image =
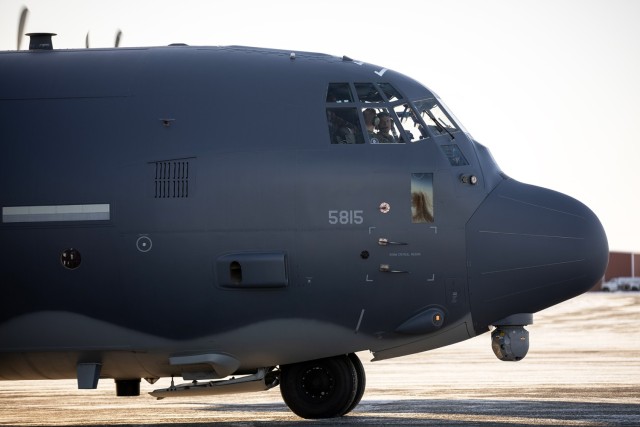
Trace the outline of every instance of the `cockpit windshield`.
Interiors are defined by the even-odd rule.
[[[460,131],[453,120],[435,98],[415,100],[408,99],[390,83],[356,82],[351,83],[344,82],[340,83],[330,83],[327,90],[326,109],[331,144],[394,143],[414,143],[443,135],[447,135],[454,139],[453,133]]]
[[[394,106],[394,110],[399,119],[403,129],[409,138],[410,142],[416,142],[429,137],[424,125],[420,121],[414,109],[407,103]]]
[[[415,105],[428,128],[433,133],[437,135],[447,134],[451,135],[459,130],[453,123],[445,113],[441,107],[434,98],[424,100],[416,101]]]

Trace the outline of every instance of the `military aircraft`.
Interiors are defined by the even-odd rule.
[[[266,390],[279,385],[284,402],[301,418],[327,418],[347,415],[359,402],[365,390],[365,371],[355,352],[372,351],[374,361],[395,358],[460,342],[492,330],[490,344],[500,361],[518,361],[526,355],[530,341],[524,326],[532,323],[534,313],[585,292],[602,277],[608,260],[608,241],[599,220],[585,205],[563,194],[518,182],[502,172],[486,147],[475,141],[432,90],[393,70],[352,59],[315,53],[236,46],[180,46],[54,50],[50,34],[32,34],[29,50],[0,52],[0,125],[3,154],[0,158],[0,283],[3,307],[0,313],[0,380],[77,379],[79,389],[95,389],[100,378],[114,378],[117,395],[139,395],[142,377],[150,383],[171,376],[171,387],[150,393],[159,398]],[[181,376],[186,383],[176,385],[172,378]]]

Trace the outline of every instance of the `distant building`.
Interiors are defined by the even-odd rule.
[[[636,254],[627,252],[610,252],[609,257],[609,263],[602,281],[595,285],[592,291],[601,291],[602,283],[614,278],[621,277],[640,277],[640,254]]]

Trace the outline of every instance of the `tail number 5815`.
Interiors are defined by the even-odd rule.
[[[328,216],[329,224],[334,225],[345,225],[354,224],[358,225],[363,223],[363,210],[328,210]]]

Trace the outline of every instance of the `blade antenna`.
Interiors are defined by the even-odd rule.
[[[22,40],[24,34],[24,30],[29,11],[27,7],[23,7],[20,15],[18,28],[17,35],[17,50],[20,50],[20,48]]]
[[[90,46],[89,36],[89,32],[86,33],[85,42],[85,48],[89,48]]]
[[[119,28],[116,34],[115,40],[114,47],[119,47],[121,41],[122,33],[122,32]]]

